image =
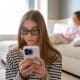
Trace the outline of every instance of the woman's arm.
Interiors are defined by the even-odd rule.
[[[6,72],[6,80],[24,80],[26,79],[22,79],[22,78],[19,73],[18,68],[18,64],[17,59],[18,59],[15,54],[11,53],[10,53],[8,54],[7,55],[7,59],[6,57],[7,61]],[[14,57],[15,57],[15,58],[14,59]]]
[[[16,74],[13,68],[13,61],[10,53],[8,54],[7,55],[7,59],[6,57],[7,62],[6,71],[6,79],[9,80],[13,80],[16,75]]]
[[[62,67],[62,59],[60,58],[61,59],[57,60],[58,61],[49,66],[48,71],[48,77],[49,79],[47,80],[61,80]]]

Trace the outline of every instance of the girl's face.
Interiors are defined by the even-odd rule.
[[[79,21],[76,15],[73,15],[72,18],[74,25],[79,26],[80,24],[80,19]]]
[[[36,23],[32,20],[26,20],[23,24],[22,33],[23,31],[23,38],[27,44],[27,45],[31,46],[29,45],[33,46],[31,45],[37,45],[38,40],[39,36],[39,28]]]

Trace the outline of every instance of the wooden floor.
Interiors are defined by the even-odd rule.
[[[62,79],[60,80],[80,80],[80,79],[72,76],[63,72],[62,73]]]

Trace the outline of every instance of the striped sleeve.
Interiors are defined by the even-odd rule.
[[[19,63],[21,59],[22,61],[23,57],[22,56],[16,57],[18,56],[14,53],[10,53],[8,54],[7,55],[7,61],[6,74],[6,80],[22,80],[22,79],[18,72],[19,70]],[[56,62],[50,65],[46,65],[47,75],[47,79],[45,80],[61,80],[61,76],[62,66],[62,59],[58,59]],[[30,76],[28,80],[39,80],[34,76]]]
[[[48,71],[47,69],[48,73],[48,80],[61,80],[61,76],[62,68],[62,59],[58,59],[60,60],[56,60],[58,61],[56,62],[52,65],[49,65],[48,67]]]
[[[15,55],[11,53],[12,54],[8,53],[10,54],[7,54],[7,59],[6,57],[7,61],[6,74],[6,80],[16,80],[16,78],[17,78],[18,75],[19,77],[19,79],[17,79],[18,80],[23,80],[21,79],[20,78],[20,77],[18,73],[18,63],[16,58],[15,60],[16,56],[17,55]]]
[[[7,59],[7,63],[6,72],[6,80],[14,80],[14,78],[16,75],[15,76],[16,72],[14,71],[15,69],[13,67],[13,60],[11,54],[9,54],[11,53],[7,54],[7,58],[5,59]]]

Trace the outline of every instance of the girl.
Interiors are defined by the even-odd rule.
[[[30,11],[23,16],[19,29],[18,38],[18,45],[14,47],[9,50],[9,54],[7,54],[7,62],[6,75],[6,79],[9,80],[61,80],[61,76],[62,64],[62,60],[61,55],[58,51],[54,49],[50,43],[47,32],[46,27],[46,25],[44,21],[43,17],[40,12],[35,10],[32,10]],[[40,58],[29,59],[25,59],[24,60],[23,55],[22,51],[24,46],[35,46],[35,45],[39,46],[40,50]],[[33,60],[35,60],[39,61],[40,64],[37,64],[33,63]],[[37,54],[36,52],[35,54]]]
[[[70,42],[74,40],[75,38],[80,36],[80,11],[78,11],[74,13],[72,17],[73,24],[72,25],[71,24],[64,35],[63,33],[64,38],[68,40]]]

